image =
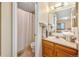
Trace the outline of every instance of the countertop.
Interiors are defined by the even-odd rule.
[[[72,42],[66,41],[66,40],[62,38],[58,38],[49,36],[50,37],[43,39],[46,40],[56,43],[66,46],[72,48],[77,49],[77,44]]]

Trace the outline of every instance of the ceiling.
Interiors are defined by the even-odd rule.
[[[31,12],[34,13],[35,11],[35,3],[33,2],[18,2],[18,8],[23,9],[25,11]]]

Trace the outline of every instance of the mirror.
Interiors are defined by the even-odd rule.
[[[76,14],[76,4],[74,3],[68,6],[62,6],[61,8],[59,7],[58,9],[56,8],[50,12],[49,13],[49,17],[48,24],[49,28],[48,26],[49,32],[60,32],[64,30],[70,30],[71,31],[73,27],[77,27],[77,23]],[[50,4],[49,2],[49,7],[51,7]]]
[[[70,38],[71,38],[76,35],[74,34],[76,32],[76,30],[74,31],[74,29],[77,29],[78,28],[77,18],[76,18],[76,3],[68,3],[67,5],[64,5],[65,3],[63,3],[61,2],[61,5],[59,7],[55,6],[55,4],[57,4],[57,3],[49,3],[49,9],[50,9],[49,16],[48,18],[50,19],[48,20],[48,32],[49,34],[47,35],[52,36],[54,32],[54,36],[56,34],[58,35],[58,34],[61,35],[61,34],[58,33],[61,33],[64,34],[66,36],[69,37],[70,36]],[[52,5],[54,5],[53,8]],[[67,40],[68,40],[68,37]],[[66,39],[66,37],[65,38]],[[51,7],[52,7],[52,8]],[[72,36],[72,37],[71,36]],[[69,40],[70,40],[70,39]]]

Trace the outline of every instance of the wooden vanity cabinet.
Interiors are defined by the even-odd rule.
[[[78,54],[77,55],[78,51],[78,50],[67,47],[66,47],[62,45],[58,44],[45,40],[43,40],[42,43],[43,43],[42,46],[42,55],[45,57],[76,57]]]

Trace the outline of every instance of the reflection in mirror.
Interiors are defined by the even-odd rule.
[[[49,36],[53,36],[53,35],[56,35],[58,37],[58,35],[62,35],[58,33],[61,33],[65,35],[64,39],[66,39],[67,41],[71,41],[71,39],[70,38],[74,39],[74,40],[72,40],[73,41],[75,40],[75,34],[74,33],[75,33],[75,30],[77,29],[78,26],[78,23],[77,23],[77,18],[76,18],[76,3],[67,3],[67,4],[66,3],[59,3],[59,5],[57,5],[58,3],[49,3],[49,9],[50,9],[50,12],[49,12],[49,20],[48,20],[48,32],[49,32]],[[70,37],[68,37],[69,35]],[[59,6],[59,5],[61,5]],[[53,5],[53,6],[52,6]],[[58,7],[57,6],[58,6]],[[75,29],[75,30],[74,30]]]

